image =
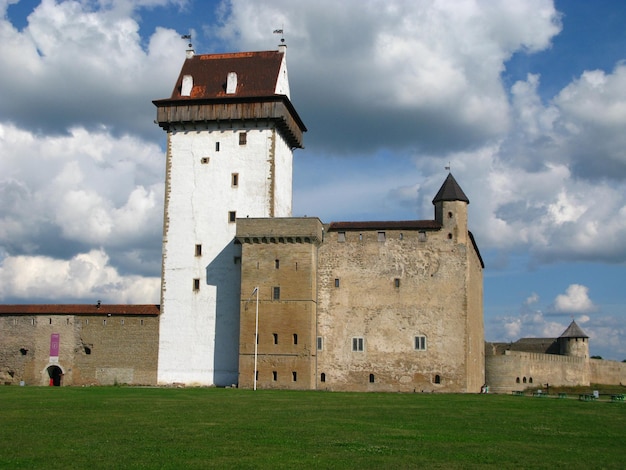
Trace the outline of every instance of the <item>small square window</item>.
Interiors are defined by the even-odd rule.
[[[200,289],[200,280],[199,278],[195,278],[194,280],[193,278],[193,290],[195,291],[199,291]]]
[[[232,173],[231,176],[231,183],[232,187],[238,187],[238,180],[239,174],[237,173]]]
[[[239,135],[239,145],[246,145],[247,143],[247,133],[245,132],[240,132]]]
[[[337,277],[334,281],[335,285],[335,288],[339,288],[340,284],[340,281]]]
[[[380,242],[384,242],[386,238],[386,235],[384,231],[379,231],[378,234],[378,241]]]
[[[323,337],[319,336],[317,338],[317,350],[319,351],[323,350]]]
[[[276,259],[275,262],[275,269],[279,269],[280,265],[280,263],[279,259]]]
[[[209,157],[205,157],[201,158],[201,164],[208,164],[210,160]]]
[[[346,240],[346,233],[344,232],[338,232],[338,242],[345,242]]]
[[[364,338],[360,337],[355,337],[353,338],[352,339],[352,351],[360,352],[364,351]]]
[[[195,256],[197,256],[197,257],[202,255],[202,245],[200,244],[196,244],[195,247]]]
[[[395,278],[394,280],[394,284],[395,288],[399,288],[400,286],[400,280],[399,278]]]
[[[229,223],[233,223],[236,222],[236,211],[229,211],[228,216]]]
[[[426,350],[426,337],[422,335],[418,336],[415,336],[415,350]]]
[[[273,287],[273,300],[279,300],[280,298],[280,287]]]

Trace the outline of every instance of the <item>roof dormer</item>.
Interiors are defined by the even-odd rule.
[[[232,71],[228,73],[227,78],[226,90],[226,94],[235,94],[237,89],[237,73]]]

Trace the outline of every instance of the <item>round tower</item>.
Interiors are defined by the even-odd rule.
[[[559,344],[560,354],[562,355],[585,358],[589,358],[589,336],[584,333],[573,319],[568,327],[559,338]]]
[[[468,220],[467,207],[469,200],[450,172],[446,179],[435,197],[432,201],[435,207],[435,220],[441,224],[443,230],[448,232],[448,238],[459,243],[467,243],[468,233]]]

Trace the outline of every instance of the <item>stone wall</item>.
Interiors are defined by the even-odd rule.
[[[608,360],[590,359],[589,361],[590,377],[590,382],[600,384],[613,384],[626,385],[626,363]]]
[[[5,384],[48,385],[50,377],[47,370],[51,366],[58,366],[63,374],[62,385],[111,385],[115,384],[156,385],[156,372],[158,345],[158,315],[125,316],[88,315],[4,315],[0,316],[0,382]],[[59,334],[60,340],[58,358],[50,356],[51,334]]]
[[[448,237],[447,231],[402,230],[388,229],[328,231],[320,251],[318,282],[318,333],[324,345],[318,353],[318,388],[332,390],[377,391],[406,391],[477,392],[484,379],[481,362],[484,348],[475,346],[477,340],[482,346],[482,295],[478,294],[472,299],[468,299],[468,291],[482,283],[481,271],[469,266],[468,246]],[[416,348],[416,337],[425,337],[425,349]],[[471,284],[467,279],[470,268],[477,277]],[[354,350],[353,341],[363,342],[362,350]],[[469,324],[476,337],[467,338]],[[468,303],[472,304],[472,314],[468,315]],[[471,374],[468,367],[468,360],[472,363]],[[473,373],[478,376],[468,380]]]
[[[242,290],[240,314],[240,324],[239,387],[250,388],[254,387],[257,296],[256,288],[258,288],[258,342],[256,354],[257,386],[263,388],[290,389],[315,389],[317,270],[317,248],[322,238],[322,223],[316,218],[247,219],[238,220],[237,239],[242,245]]]
[[[523,390],[527,388],[541,388],[548,384],[552,386],[567,386],[590,385],[589,363],[585,358],[515,351],[507,351],[502,355],[486,355],[486,382],[492,392],[499,393],[508,393],[515,390]]]
[[[626,384],[626,363],[573,356],[568,356],[553,354],[546,354],[507,350],[502,354],[493,354],[493,349],[487,344],[485,361],[486,373],[486,382],[490,387],[490,391],[497,393],[509,393],[516,390],[523,390],[529,388],[543,388],[548,384],[552,386],[588,386],[592,384],[619,385]]]

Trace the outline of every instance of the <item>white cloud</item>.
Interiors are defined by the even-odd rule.
[[[160,282],[158,277],[122,276],[109,263],[109,258],[103,250],[92,250],[86,253],[80,253],[68,260],[63,260],[42,256],[9,256],[0,261],[0,298],[18,299],[27,301],[35,299],[46,299],[53,301],[60,299],[98,299],[111,303],[158,303]]]
[[[561,294],[556,297],[554,303],[554,308],[556,312],[573,314],[578,313],[587,313],[596,310],[595,306],[588,295],[588,287],[578,284],[572,284],[567,289],[565,294]]]
[[[86,246],[102,246],[109,250],[132,252],[138,249],[155,251],[158,256],[162,225],[163,183],[163,153],[159,146],[131,136],[115,137],[103,130],[90,132],[80,128],[72,129],[69,135],[61,136],[40,135],[0,123],[0,152],[3,156],[0,166],[0,194],[4,203],[0,208],[0,246],[12,255],[29,254],[66,257]],[[146,260],[153,271],[159,264]],[[132,269],[144,270],[139,265]]]
[[[622,177],[619,169],[598,181],[598,168],[590,175],[579,174],[583,165],[591,164],[606,168],[622,160],[626,144],[623,129],[626,125],[626,105],[623,125],[617,110],[610,119],[587,117],[594,125],[583,124],[574,126],[572,122],[581,122],[583,115],[573,103],[580,99],[580,106],[594,109],[602,107],[607,98],[601,93],[584,93],[574,98],[574,90],[569,91],[568,105],[561,108],[562,98],[544,106],[537,94],[538,77],[530,75],[526,82],[518,82],[513,87],[513,130],[496,143],[490,143],[473,150],[449,153],[445,158],[452,162],[453,171],[470,200],[470,225],[482,250],[524,250],[530,253],[535,264],[574,260],[616,262],[626,262],[626,174]],[[422,186],[430,191],[424,195],[424,206],[429,205],[427,199],[441,182],[441,175],[433,172],[433,167],[442,165],[440,155],[415,159],[419,171],[431,176]],[[594,74],[597,88],[607,89],[607,83],[621,82],[622,67],[617,67],[613,74]],[[610,87],[616,103],[626,102],[626,87]],[[579,80],[569,87],[579,91]],[[588,84],[583,89],[594,88]],[[590,152],[583,155],[585,148]]]
[[[80,124],[88,128],[104,124],[119,133],[134,132],[156,136],[159,132],[152,123],[154,112],[151,99],[168,96],[183,59],[184,42],[175,31],[159,28],[146,40],[147,50],[139,33],[139,24],[131,15],[133,11],[126,11],[127,16],[120,13],[127,7],[151,6],[168,3],[164,1],[126,2],[114,2],[113,9],[92,9],[92,2],[43,0],[28,17],[28,25],[21,31],[16,30],[6,18],[0,19],[0,68],[11,72],[1,74],[0,120],[9,120],[22,127],[34,128],[46,132],[64,133],[66,129]]]
[[[560,18],[550,1],[501,2],[487,1],[441,2],[427,0],[414,2],[358,1],[335,2],[328,0],[310,2],[233,0],[220,34],[242,49],[256,49],[262,44],[272,48],[276,39],[268,36],[268,25],[284,25],[289,47],[290,74],[296,84],[293,95],[296,103],[304,103],[309,116],[323,123],[310,138],[316,146],[348,147],[373,150],[386,144],[400,148],[407,146],[446,150],[465,147],[503,134],[509,127],[509,103],[500,78],[505,63],[515,51],[537,51],[549,47],[551,40],[560,30]],[[350,139],[351,129],[360,129],[360,138]]]
[[[539,297],[536,293],[532,293],[525,301],[524,303],[527,307],[528,306],[538,303],[539,299]]]

